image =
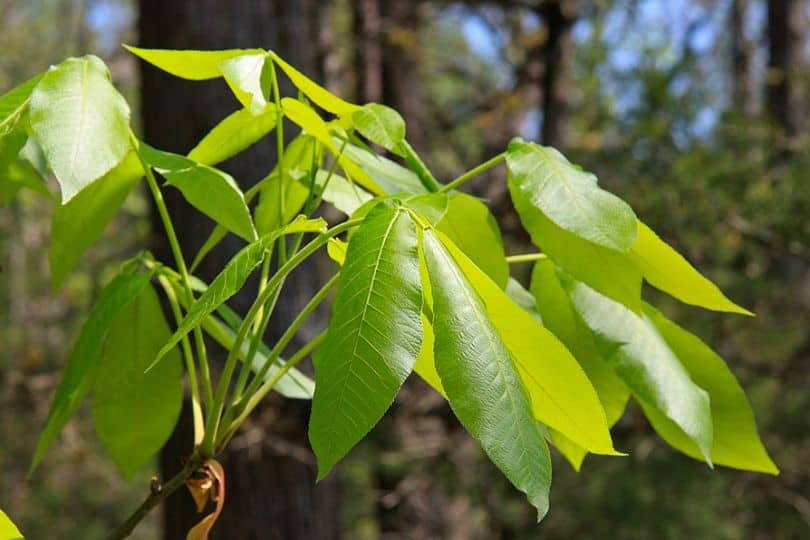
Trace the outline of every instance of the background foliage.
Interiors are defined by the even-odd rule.
[[[787,75],[767,66],[773,47],[766,1],[626,0],[543,3],[565,7],[562,24],[553,9],[519,2],[392,2],[376,34],[388,72],[406,72],[408,79],[375,88],[365,46],[374,41],[357,29],[375,2],[339,0],[323,3],[322,26],[332,40],[322,54],[326,79],[339,94],[383,101],[404,111],[410,136],[436,173],[447,179],[495,153],[516,133],[562,146],[573,161],[598,174],[603,185],[625,198],[648,223],[740,303],[756,312],[756,319],[712,316],[648,290],[662,310],[717,349],[728,361],[750,397],[765,442],[783,473],[775,478],[717,468],[715,472],[672,451],[652,434],[639,409],[633,408],[615,429],[616,447],[631,453],[626,459],[587,457],[580,477],[556,454],[552,510],[541,527],[548,538],[597,537],[608,528],[616,538],[803,538],[810,529],[810,436],[806,382],[810,357],[810,194],[806,187],[810,165],[802,99],[792,101],[786,116],[772,106],[773,82]],[[30,537],[96,538],[132,506],[140,491],[118,480],[111,463],[103,462],[89,427],[89,410],[72,424],[61,444],[30,481],[24,481],[37,427],[42,423],[62,363],[89,304],[110,273],[106,265],[134,246],[149,242],[148,207],[139,193],[126,202],[125,210],[56,298],[49,294],[46,250],[51,206],[31,192],[0,210],[0,447],[0,504]],[[417,381],[406,385],[396,407],[340,468],[342,529],[345,537],[535,538],[534,514],[460,429],[444,403]],[[135,97],[136,67],[116,43],[138,41],[133,29],[138,5],[119,0],[41,0],[34,2],[0,2],[0,92],[67,55],[94,52],[105,58],[128,99]],[[476,192],[491,199],[505,224],[517,221],[499,182],[492,175],[476,180]],[[807,94],[806,53],[802,47],[789,76],[799,97]],[[548,86],[544,74],[557,61],[565,67],[561,93]],[[552,35],[566,29],[571,46],[554,53]],[[523,250],[528,239],[516,235],[506,239],[514,251]],[[145,539],[157,536],[156,521],[139,531]],[[808,17],[808,3],[793,0],[801,17]],[[514,267],[513,275],[525,280],[528,268]],[[148,470],[134,480],[145,486]]]

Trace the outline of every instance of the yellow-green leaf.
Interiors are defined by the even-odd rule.
[[[752,315],[751,312],[739,306],[726,297],[718,287],[698,271],[681,255],[664,241],[651,229],[639,220],[637,240],[630,249],[629,256],[641,271],[644,278],[653,286],[688,304],[699,306],[707,309]]]
[[[273,60],[285,73],[297,88],[307,96],[312,101],[325,110],[339,116],[351,114],[362,108],[360,106],[350,103],[335,95],[316,83],[285,61],[275,53],[270,51]]]
[[[192,80],[203,80],[217,78],[221,76],[220,66],[221,62],[234,57],[249,54],[263,53],[262,49],[237,49],[213,51],[147,49],[124,45],[127,50],[147,62],[177,77]]]

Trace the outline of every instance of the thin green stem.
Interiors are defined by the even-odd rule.
[[[244,421],[267,394],[272,390],[275,385],[288,371],[294,367],[312,351],[322,343],[327,335],[325,330],[291,356],[287,362],[266,381],[259,387],[255,393],[251,395],[246,404],[239,414],[234,420],[230,422],[220,442],[217,446],[218,452],[225,448],[230,440]]]
[[[272,365],[277,361],[284,349],[292,340],[303,325],[317,307],[325,300],[328,295],[337,284],[339,279],[339,274],[336,274],[314,295],[287,328],[266,358],[265,362],[259,370],[245,393],[246,396],[250,396],[257,391],[267,373]],[[234,403],[238,402],[235,398]]]
[[[429,170],[416,152],[405,139],[400,144],[400,150],[404,152],[404,157],[407,162],[412,168],[423,185],[429,192],[434,192],[443,191],[442,187]]]
[[[361,223],[362,219],[353,219],[338,225],[317,237],[294,255],[273,275],[264,291],[257,296],[239,328],[233,346],[229,352],[221,375],[219,380],[210,413],[207,419],[204,439],[202,445],[203,455],[209,455],[213,450],[228,388],[235,369],[240,349],[257,314],[260,307],[264,305],[286,277],[291,272],[302,262],[318,249],[327,243],[329,239]]]
[[[463,174],[444,186],[438,191],[443,192],[447,192],[454,189],[475,177],[494,167],[506,159],[506,153],[501,153]]]
[[[540,253],[530,253],[526,254],[522,254],[507,256],[506,260],[509,264],[513,264],[531,262],[546,259],[547,255]]]
[[[276,115],[277,119],[276,124],[277,164],[279,185],[278,194],[278,223],[283,225],[284,221],[285,206],[284,165],[284,142],[283,119],[283,113],[281,105],[281,99],[275,62],[273,61],[272,56],[267,55],[271,63],[271,85],[274,101],[276,108]],[[286,239],[282,236],[279,240],[279,264],[286,262]]]
[[[193,302],[194,296],[190,281],[189,274],[175,230],[158,184],[150,165],[145,162],[137,150],[140,144],[134,133],[130,130],[131,143],[140,162],[169,242],[172,253],[183,283],[185,294]],[[205,392],[206,404],[210,404],[212,398],[210,373],[208,368],[206,351],[202,331],[197,327],[194,332],[195,346],[197,350],[197,357],[200,367],[200,372]]]
[[[181,346],[184,360],[189,379],[189,383],[192,400],[192,407],[195,445],[201,442],[203,436],[204,422],[200,401],[200,395],[194,358],[188,337],[184,336],[181,340]],[[163,289],[169,302],[175,320],[175,324],[179,325],[183,318],[178,299],[172,286],[168,278],[164,275],[158,275],[158,281]]]

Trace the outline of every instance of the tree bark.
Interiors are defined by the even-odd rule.
[[[542,51],[545,68],[541,83],[542,97],[542,118],[541,140],[543,144],[562,149],[566,146],[568,134],[567,123],[567,108],[568,72],[573,53],[572,27],[576,19],[574,2],[570,0],[561,0],[541,3],[537,11],[547,27],[547,42]]]
[[[379,0],[356,0],[352,3],[353,13],[353,32],[355,88],[355,96],[359,103],[378,102],[383,101],[383,51],[381,37],[381,17]]]
[[[753,53],[753,45],[746,35],[745,30],[745,20],[750,4],[750,0],[732,0],[730,16],[731,36],[731,47],[733,98],[734,109],[745,116],[754,116],[757,106],[752,73]]]
[[[805,111],[801,78],[807,21],[805,14],[806,3],[802,0],[768,0],[768,71],[766,82],[766,97],[768,112],[776,126],[790,139],[802,133],[805,127]]]
[[[214,539],[237,538],[242,539],[337,538],[338,530],[336,482],[328,479],[315,486],[315,470],[306,445],[306,427],[309,405],[301,402],[286,402],[266,407],[234,441],[237,447],[219,458],[227,474],[227,495],[224,510],[210,537]],[[233,0],[226,2],[215,0],[140,0],[139,34],[141,47],[177,49],[222,49],[242,47],[271,48],[312,77],[320,78],[319,23],[317,0]],[[222,80],[197,83],[173,78],[148,65],[141,65],[141,104],[144,139],[159,148],[180,153],[187,153],[212,126],[239,106]],[[187,258],[194,256],[214,225],[187,204],[177,190],[166,189],[165,196]],[[262,178],[275,163],[275,140],[271,136],[222,165],[245,188]],[[299,272],[286,285],[269,332],[277,337],[320,283],[316,272]],[[189,528],[200,519],[189,496],[183,492],[165,502],[164,515],[164,539],[184,539]],[[189,414],[185,409],[179,428],[164,450],[161,461],[163,477],[169,478],[183,466],[182,460],[193,448]],[[209,255],[196,273],[209,281],[243,243],[229,236],[220,249]],[[250,282],[230,305],[244,313],[256,289]],[[170,259],[160,224],[156,223],[156,253],[166,261]]]

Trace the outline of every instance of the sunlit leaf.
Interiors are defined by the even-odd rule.
[[[631,260],[640,268],[644,278],[653,286],[689,304],[700,306],[708,309],[746,314],[751,316],[751,312],[735,304],[724,295],[717,286],[701,274],[682,256],[664,241],[645,224],[638,221],[638,236],[629,253]]]
[[[83,189],[119,164],[130,150],[129,127],[129,108],[125,100],[112,85],[109,72],[103,62],[95,56],[86,56],[81,58],[71,58],[48,70],[32,93],[30,100],[30,119],[32,132],[45,155],[60,185],[63,203],[68,201]]]
[[[654,308],[645,305],[645,312],[688,372],[693,381],[709,394],[714,434],[711,453],[713,463],[741,469],[774,474],[779,472],[776,466],[768,455],[758,435],[754,416],[744,392],[723,360],[698,338],[670,321]],[[641,403],[645,412],[658,433],[671,445],[694,458],[701,459],[703,453],[682,430],[656,410]]]
[[[227,83],[241,104],[254,115],[260,115],[266,110],[270,84],[270,71],[265,69],[267,54],[263,52],[259,53],[243,55],[223,60],[220,64],[220,69]]]
[[[0,539],[5,540],[24,540],[23,536],[17,527],[5,513],[0,508]]]
[[[234,57],[250,54],[264,53],[261,49],[237,49],[214,51],[147,49],[124,45],[127,50],[149,63],[177,77],[192,80],[203,80],[221,77],[220,64],[224,61]]]
[[[422,244],[433,297],[435,343],[434,348],[435,367],[452,409],[463,425],[479,442],[488,456],[518,490],[525,493],[541,519],[548,510],[548,497],[551,479],[551,465],[548,449],[532,412],[531,403],[510,353],[493,325],[481,298],[432,230],[424,230]]]
[[[398,390],[411,371],[422,339],[420,314],[422,303],[420,284],[416,229],[406,212],[394,201],[383,201],[372,210],[350,239],[345,264],[341,271],[340,288],[333,307],[333,314],[324,344],[315,351],[316,384],[309,430],[309,437],[318,462],[318,478],[323,478],[329,471],[379,420],[391,404]]]
[[[39,82],[44,74],[39,74],[24,83],[8,91],[0,97],[0,139],[14,130],[28,104],[30,96],[33,90]]]
[[[404,139],[406,130],[404,121],[399,113],[393,109],[384,105],[371,103],[364,106],[352,114],[353,125],[366,139],[390,151],[395,151]]]
[[[281,58],[275,52],[269,51],[274,63],[280,67],[290,79],[295,86],[313,102],[325,110],[339,116],[353,113],[361,108],[357,105],[350,103],[335,95],[313,81]]]
[[[706,462],[711,464],[711,451],[713,435],[709,395],[691,379],[688,372],[667,344],[648,317],[636,314],[624,306],[599,294],[585,285],[567,278],[562,281],[578,313],[595,334],[602,354],[639,401],[646,405],[654,407],[680,427],[699,448]]]
[[[256,116],[246,109],[241,109],[229,115],[213,128],[188,154],[188,158],[204,165],[214,165],[239,153],[260,139],[275,128],[277,119],[277,113],[273,104],[268,104],[264,112]]]
[[[411,193],[423,193],[427,191],[420,181],[418,176],[408,169],[391,160],[348,142],[343,152],[349,159],[365,171],[386,194]]]
[[[579,237],[599,245],[625,253],[636,239],[636,218],[631,208],[622,200],[599,187],[595,176],[574,166],[557,149],[542,146],[515,138],[510,144],[507,155],[507,162],[509,173],[509,187],[513,197],[517,191],[535,208],[544,214],[559,227]]]

